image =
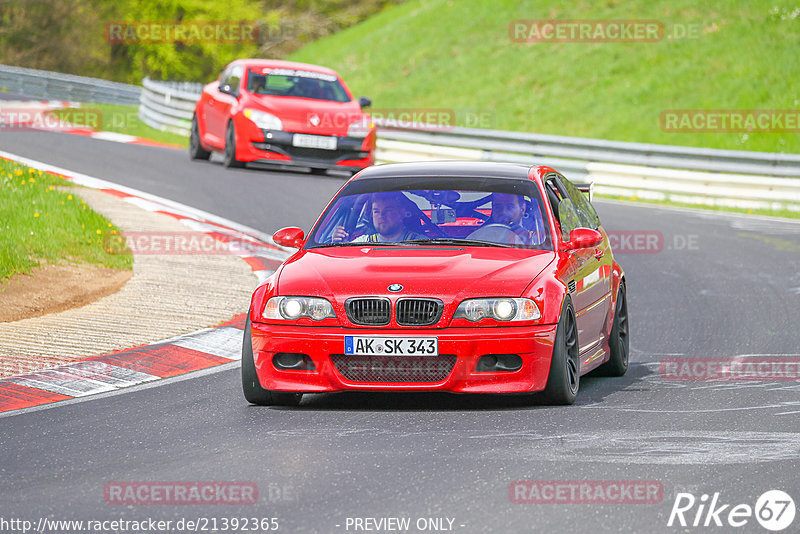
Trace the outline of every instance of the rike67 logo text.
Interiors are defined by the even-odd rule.
[[[712,497],[705,493],[698,499],[691,493],[677,493],[668,521],[667,526],[698,527],[730,527],[737,528],[752,524],[753,517],[764,528],[770,531],[782,531],[793,523],[796,513],[796,508],[793,500],[787,493],[780,490],[769,490],[756,499],[755,506],[743,503],[734,505],[723,502],[720,498],[720,492],[715,492]]]

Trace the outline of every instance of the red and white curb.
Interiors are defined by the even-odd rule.
[[[103,393],[218,366],[240,359],[243,333],[246,315],[243,313],[220,325],[152,344],[90,357],[78,361],[39,371],[0,379],[0,413],[48,404],[69,399]],[[143,209],[168,215],[178,220],[192,230],[202,232],[218,241],[236,240],[249,242],[258,253],[246,253],[236,254],[246,262],[257,276],[260,283],[272,273],[289,254],[288,250],[274,244],[271,237],[259,231],[200,210],[172,201],[99,179],[0,151],[0,158],[20,163],[39,170],[60,176],[75,183],[112,194]]]
[[[30,130],[56,132],[89,137],[96,139],[128,144],[184,150],[183,146],[155,141],[135,136],[113,132],[96,130],[87,126],[77,126],[61,120],[52,118],[49,112],[59,109],[68,108],[80,108],[82,103],[63,101],[25,101],[21,100],[9,101],[0,101],[0,130]]]

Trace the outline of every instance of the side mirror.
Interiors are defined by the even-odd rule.
[[[273,235],[273,241],[277,244],[281,246],[293,248],[301,248],[304,243],[304,231],[298,227],[286,227],[276,231]]]
[[[568,242],[564,243],[565,250],[573,250],[589,248],[598,246],[602,242],[603,238],[602,234],[596,230],[588,228],[575,228],[570,233],[570,238]]]
[[[365,96],[361,96],[359,99],[359,104],[361,108],[363,108],[370,107],[372,104],[371,99]]]
[[[219,91],[226,94],[233,96],[236,96],[233,87],[229,84],[220,84],[219,87]]]

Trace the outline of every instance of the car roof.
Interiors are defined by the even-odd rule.
[[[356,180],[367,180],[375,178],[401,177],[416,177],[425,176],[433,178],[438,176],[445,177],[463,176],[468,177],[483,177],[509,179],[526,180],[530,179],[530,170],[536,166],[523,164],[492,162],[460,161],[437,161],[433,162],[421,162],[388,164],[372,166],[365,169],[357,175]]]
[[[298,70],[304,70],[333,75],[338,77],[338,73],[330,68],[312,64],[279,60],[251,58],[252,59],[239,59],[234,62],[242,65],[246,68],[260,67],[293,69]]]

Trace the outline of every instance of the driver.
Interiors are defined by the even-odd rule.
[[[522,239],[523,244],[540,244],[543,239],[543,231],[540,214],[532,214],[534,223],[537,227],[531,231],[522,226],[521,222],[527,209],[527,205],[523,196],[512,194],[498,193],[492,193],[492,210],[491,221],[500,224],[507,226]],[[538,208],[534,203],[534,210],[538,212]]]
[[[260,75],[251,75],[251,81],[252,79],[250,90],[252,93],[261,94],[265,92],[266,76]]]
[[[372,217],[375,233],[358,236],[351,242],[395,242],[418,239],[425,239],[424,235],[407,229],[404,220],[412,215],[405,206],[407,199],[401,192],[373,194],[372,203]],[[349,240],[349,235],[341,225],[334,229],[332,236],[332,242],[338,242]]]

